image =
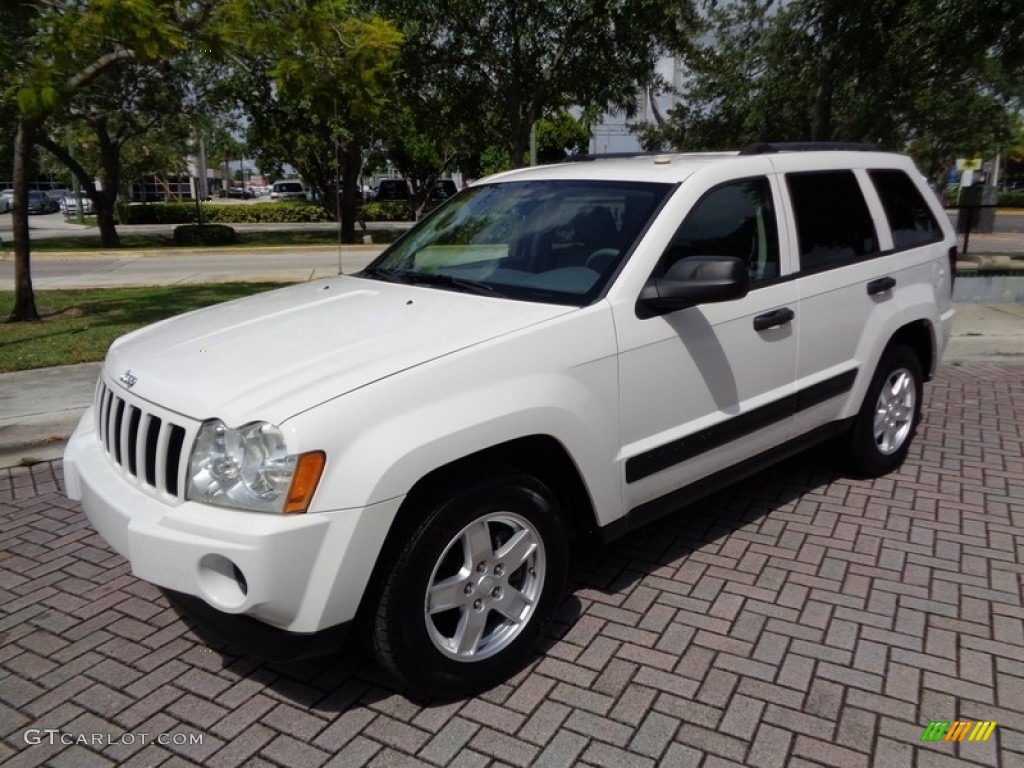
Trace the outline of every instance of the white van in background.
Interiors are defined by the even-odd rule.
[[[274,183],[271,189],[270,196],[271,200],[277,201],[294,200],[300,200],[305,201],[309,199],[308,191],[303,182],[296,180],[289,180],[285,181],[278,181]]]

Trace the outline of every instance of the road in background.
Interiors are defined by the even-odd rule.
[[[63,214],[57,213],[29,216],[30,239],[39,240],[79,236],[86,237],[99,235],[97,227],[64,220]],[[239,223],[229,225],[238,232],[258,232],[291,231],[337,233],[338,222],[281,223]],[[135,225],[118,225],[117,230],[122,237],[129,235],[160,235],[171,237],[176,224],[139,224]],[[9,251],[12,235],[12,217],[10,213],[0,214],[0,256]],[[368,236],[372,237],[375,230],[386,229],[406,229],[412,226],[412,222],[367,222],[365,230],[357,229],[357,238]],[[229,204],[251,204],[256,201],[242,201],[232,200]]]
[[[341,246],[323,246],[222,249],[177,249],[165,251],[105,251],[99,256],[44,253],[34,255],[32,265],[33,285],[36,290],[212,282],[255,281],[297,282],[355,272],[364,267],[384,249],[385,245]],[[14,290],[14,266],[12,258],[0,259],[0,290]]]

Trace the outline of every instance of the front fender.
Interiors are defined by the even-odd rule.
[[[405,495],[426,474],[472,454],[521,437],[546,434],[560,443],[576,463],[603,525],[621,514],[622,503],[619,458],[620,439],[615,338],[608,308],[602,304],[438,359],[389,377],[288,420],[283,427],[299,451],[325,449],[329,460],[310,511],[361,507]]]

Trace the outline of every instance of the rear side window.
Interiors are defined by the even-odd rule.
[[[823,172],[788,174],[786,180],[795,215],[800,255],[800,269],[804,271],[836,266],[878,253],[878,241],[873,221],[854,173],[848,170]]]
[[[942,234],[930,209],[914,182],[901,170],[873,170],[868,173],[879,195],[892,232],[894,248],[905,249],[942,240]]]

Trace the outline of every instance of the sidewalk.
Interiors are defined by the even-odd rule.
[[[8,467],[61,457],[67,439],[85,410],[91,403],[101,363],[89,363],[0,374],[0,453],[0,467]],[[943,361],[948,365],[971,361],[1002,361],[1017,359],[1024,363],[1024,304],[959,304],[952,336]]]
[[[91,403],[101,363],[87,363],[0,374],[0,467],[7,467],[38,460],[60,458],[68,438],[84,412]]]

